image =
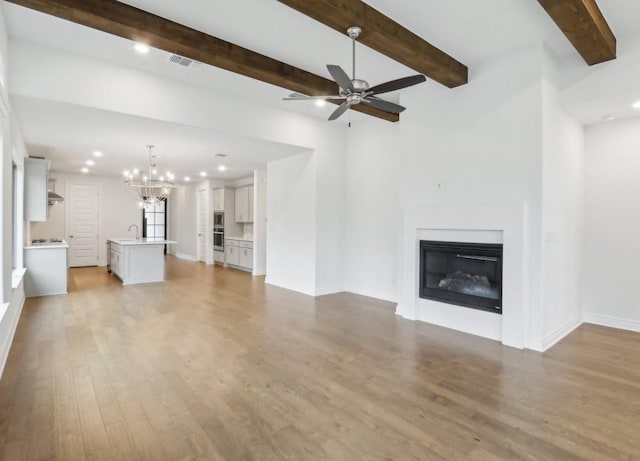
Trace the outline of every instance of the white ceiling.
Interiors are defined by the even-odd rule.
[[[209,178],[232,180],[251,175],[253,170],[264,166],[266,162],[303,152],[304,148],[229,134],[200,128],[176,124],[91,108],[16,96],[12,100],[23,135],[30,143],[30,155],[46,157],[51,163],[53,170],[79,173],[89,159],[96,162],[90,169],[96,175],[116,176],[122,174],[124,168],[147,169],[148,152],[147,145],[151,143],[155,145],[152,151],[160,172],[168,170],[176,175],[177,182],[183,182],[184,175],[197,180],[203,170]],[[96,158],[92,153],[99,148],[103,157]],[[227,167],[223,173],[217,169],[220,165]],[[215,156],[222,153],[228,155],[223,158]]]
[[[162,147],[168,167],[172,169],[173,155],[189,154],[181,175],[213,167],[210,154],[223,150],[237,153],[238,163],[233,168],[238,174],[273,158],[298,152],[299,148],[237,137],[190,127],[177,126],[141,118],[15,97],[13,101],[27,143],[35,152],[47,152],[56,169],[76,171],[91,150],[98,148],[109,153],[113,166],[104,165],[94,171],[101,174],[114,174],[137,158],[144,159],[144,145],[152,143]],[[474,67],[496,56],[543,41],[559,56],[572,66],[579,65],[581,73],[592,72],[580,60],[572,46],[535,0],[367,0],[368,3],[469,66],[472,80]],[[329,78],[325,65],[329,62],[350,69],[350,43],[348,38],[274,0],[194,0],[179,2],[172,0],[127,0],[124,2]],[[157,74],[201,88],[205,88],[324,119],[332,112],[332,107],[317,108],[312,103],[280,101],[289,91],[206,65],[184,68],[167,62],[168,54],[156,49],[144,57],[133,52],[129,41],[4,2],[3,7],[11,39],[34,43]],[[627,0],[598,0],[599,5],[623,47],[627,38],[639,36],[640,3]],[[358,75],[374,84],[416,72],[364,46],[358,46]],[[633,87],[607,100],[606,94],[589,102],[579,101],[567,109],[582,122],[592,123],[596,114],[613,112],[612,106],[633,97]],[[76,125],[95,135],[90,138],[75,129],[71,140],[59,134]],[[429,81],[417,91],[425,91],[439,84]],[[350,111],[349,116],[356,120],[363,115]]]

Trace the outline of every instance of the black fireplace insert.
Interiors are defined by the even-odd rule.
[[[442,302],[502,314],[502,266],[503,244],[466,243],[420,240],[420,267],[419,294],[420,298],[429,299]]]

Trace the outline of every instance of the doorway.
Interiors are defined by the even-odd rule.
[[[98,253],[99,185],[69,184],[68,190],[69,248],[69,267],[98,266]]]

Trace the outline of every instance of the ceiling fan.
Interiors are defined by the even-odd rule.
[[[363,103],[386,112],[398,114],[405,110],[403,106],[378,98],[377,95],[409,87],[426,81],[425,77],[420,74],[394,80],[370,87],[367,81],[355,78],[355,54],[356,40],[361,32],[361,27],[353,26],[347,29],[348,36],[352,39],[352,45],[353,79],[349,78],[348,74],[338,65],[327,65],[328,70],[334,80],[338,84],[339,90],[338,95],[316,96],[310,96],[295,92],[282,100],[343,100],[342,104],[330,115],[329,120],[336,120],[353,105]]]

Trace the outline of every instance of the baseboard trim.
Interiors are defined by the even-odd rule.
[[[180,253],[174,253],[173,255],[178,258],[181,259],[195,262],[197,261],[196,257],[191,255]]]
[[[571,333],[583,323],[583,318],[579,315],[566,322],[554,331],[543,338],[530,337],[526,348],[539,352],[545,352]]]
[[[633,320],[593,313],[584,312],[582,318],[583,322],[603,326],[620,329],[637,332],[640,332],[640,321]]]
[[[397,302],[395,313],[397,315],[408,320],[417,321],[416,312],[415,306],[407,306]]]
[[[382,292],[384,291],[377,292],[365,289],[360,289],[357,287],[352,286],[348,286],[344,291],[360,295],[394,303],[398,302],[395,295],[393,296],[388,293]]]
[[[267,275],[265,279],[265,284],[272,285],[281,288],[293,291],[307,295],[312,296],[316,295],[313,292],[285,283],[280,282]]]

